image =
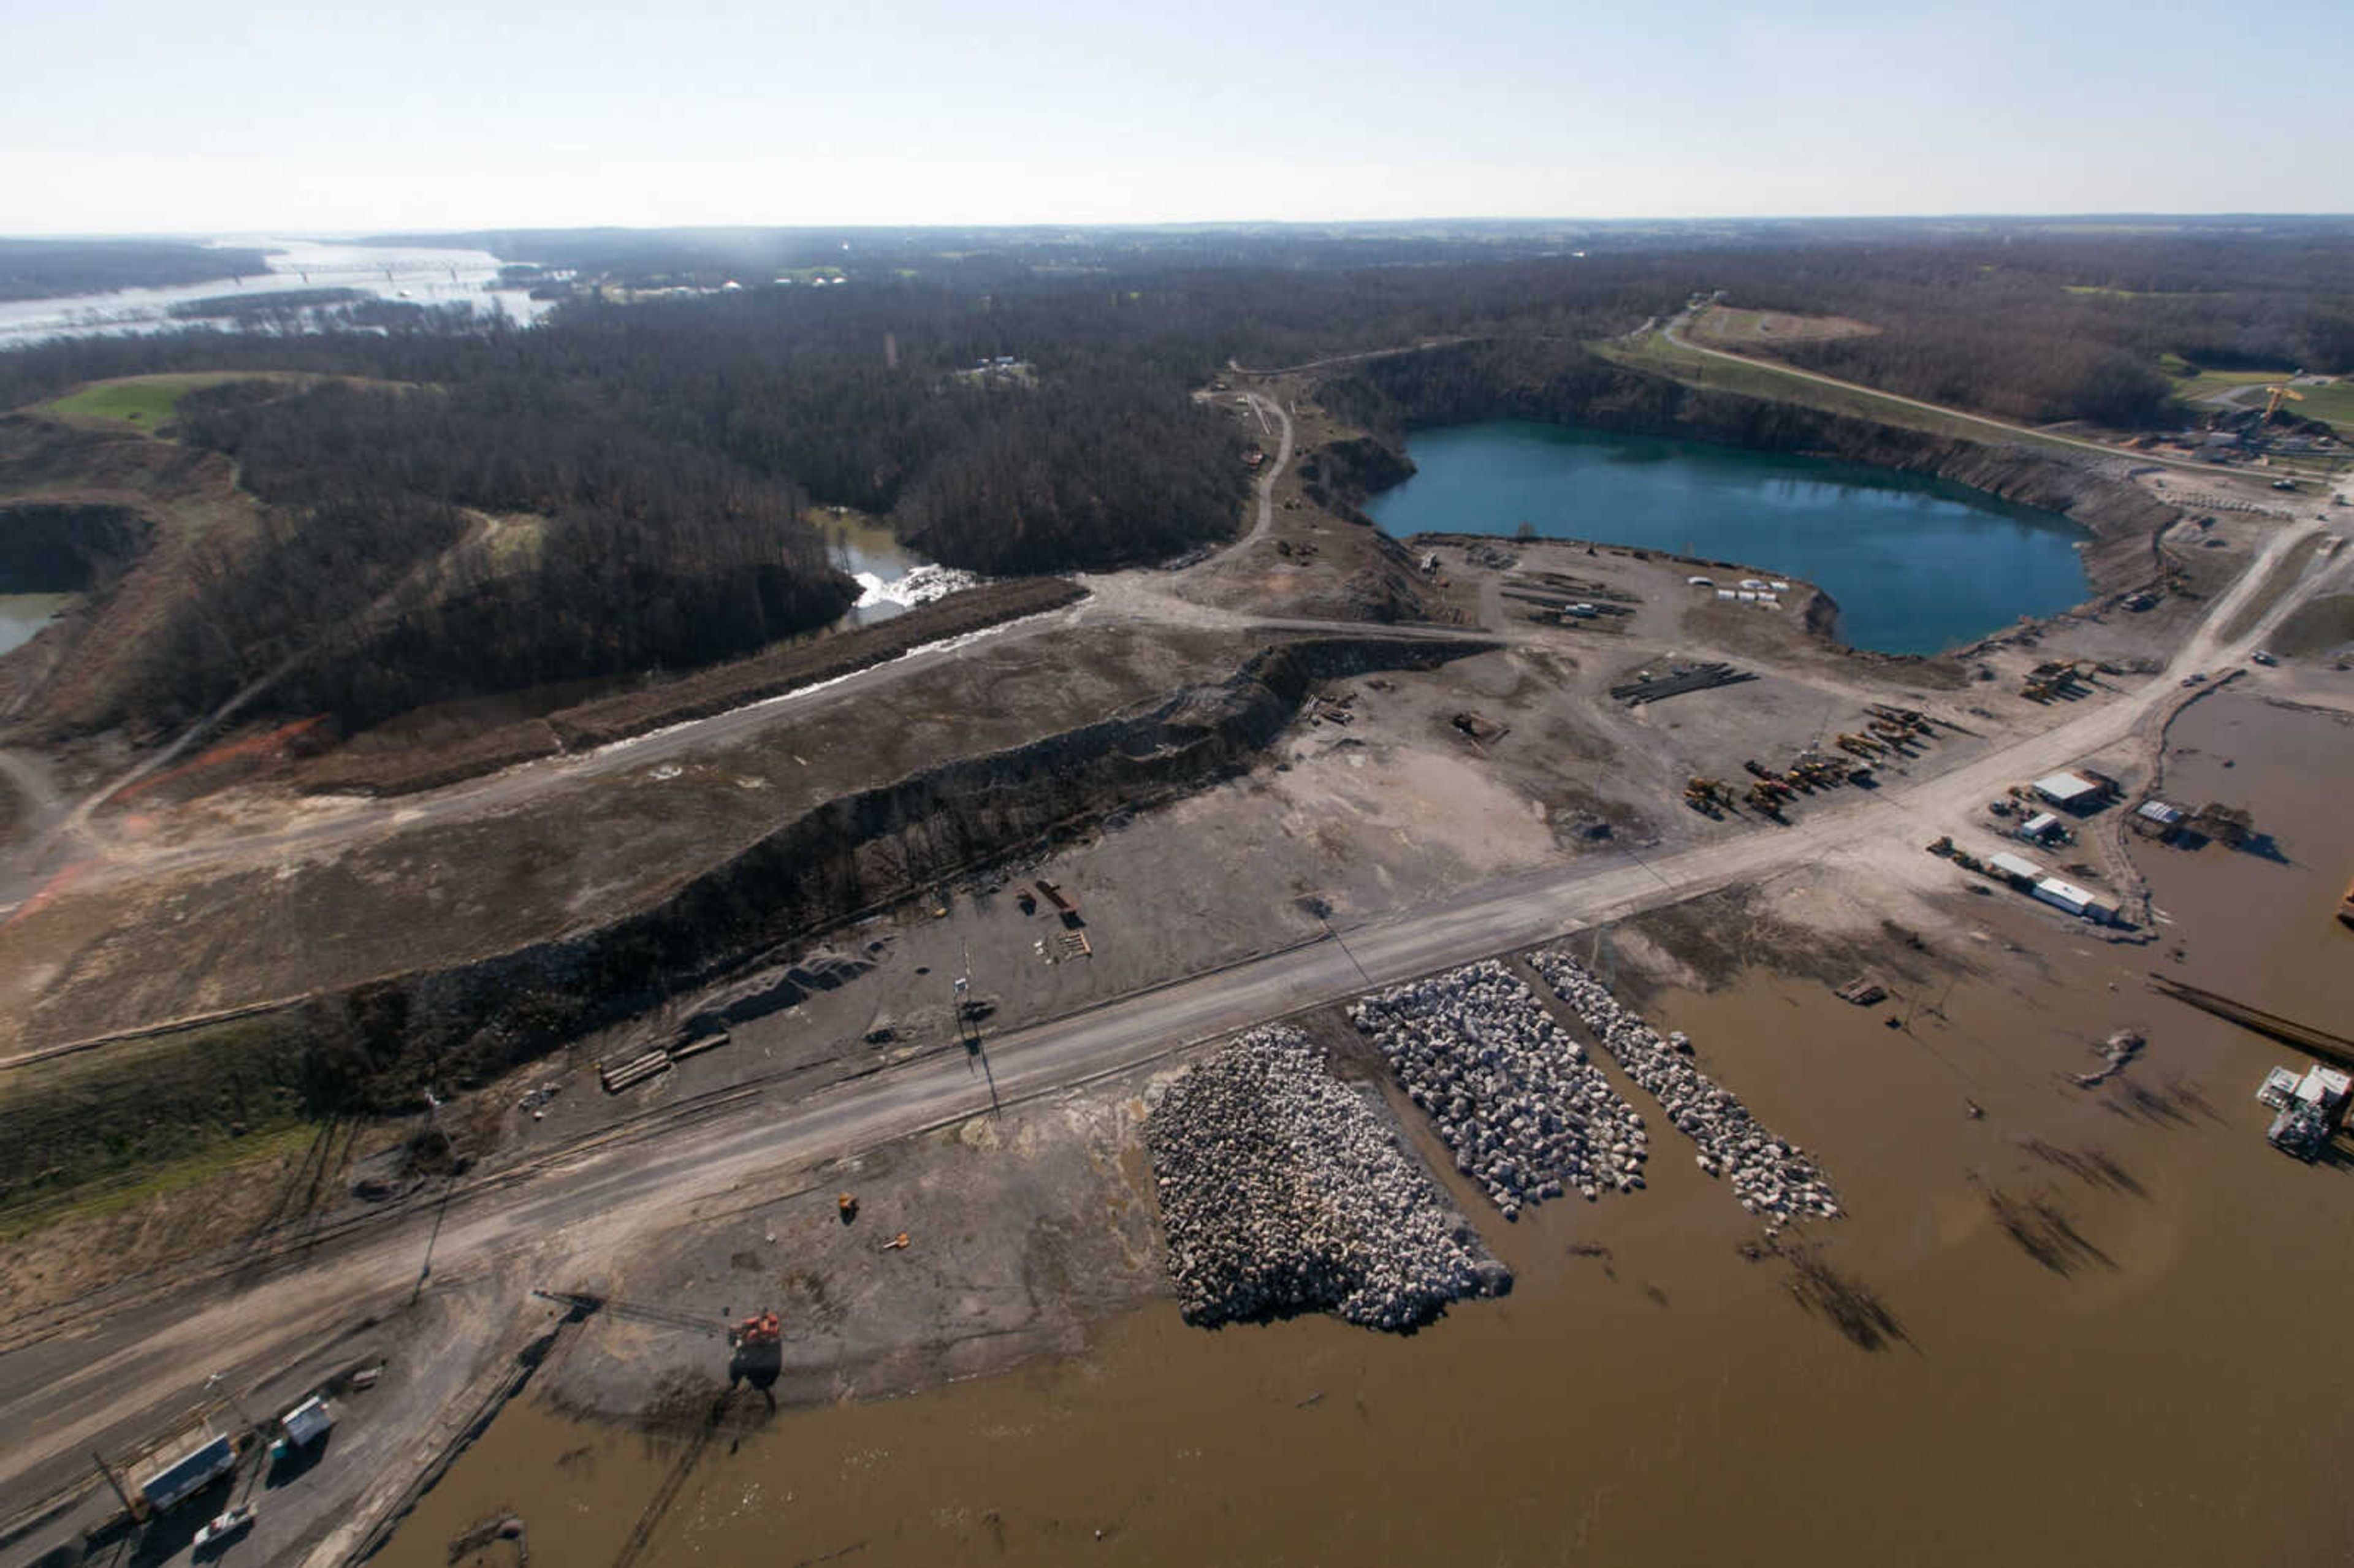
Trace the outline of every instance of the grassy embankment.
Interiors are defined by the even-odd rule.
[[[2037,432],[1962,413],[1926,408],[1856,386],[1824,382],[1761,359],[1719,357],[1670,340],[1664,332],[1656,329],[1638,338],[1600,342],[1588,345],[1600,356],[1628,367],[1666,376],[1696,388],[1810,408],[1828,413],[1979,443],[2026,444],[2068,451],[2083,451],[2083,444],[2041,436]]]
[[[175,419],[180,400],[191,392],[234,381],[258,378],[251,372],[204,372],[144,376],[90,383],[47,403],[34,406],[30,411],[89,428],[156,429]]]
[[[0,1072],[0,1240],[69,1218],[99,1215],[197,1181],[248,1160],[279,1156],[313,1135],[303,1105],[304,1033],[291,1013],[267,1015],[26,1065]]]

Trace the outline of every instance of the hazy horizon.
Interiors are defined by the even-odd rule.
[[[141,240],[237,243],[308,240],[329,244],[503,233],[561,232],[686,233],[998,231],[1074,230],[1195,230],[1279,228],[1319,230],[1500,226],[1612,226],[1807,223],[2035,224],[2076,222],[2103,226],[2222,224],[2231,221],[2354,221],[2354,207],[2344,209],[2175,211],[1978,211],[1888,213],[1820,213],[1579,214],[1504,215],[1446,213],[1384,217],[1267,218],[1240,217],[1161,219],[833,223],[801,221],[672,224],[601,221],[535,224],[502,222],[391,228],[373,225],[327,228],[290,225],[240,229],[192,228],[50,230],[0,228],[0,239],[71,241]]]
[[[2354,191],[2354,150],[2327,96],[2295,85],[2341,77],[2349,53],[2338,13],[2307,0],[2212,22],[2187,7],[2001,4],[1967,15],[1909,16],[1844,3],[1790,18],[1710,2],[1656,17],[1488,1],[1451,9],[1442,27],[1394,0],[1370,0],[1346,13],[1290,4],[1230,25],[1039,1],[981,17],[928,0],[877,16],[687,3],[658,13],[591,0],[553,26],[437,1],[366,16],[272,4],[223,18],[153,0],[115,0],[52,16],[17,37],[19,66],[0,121],[1,232],[22,236],[354,234],[535,228],[1121,226],[1214,222],[1450,221],[1429,213],[1576,221],[1783,217],[2302,214],[2318,193]]]

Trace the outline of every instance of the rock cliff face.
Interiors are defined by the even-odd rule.
[[[1177,694],[1152,710],[1089,726],[1009,750],[949,761],[887,786],[841,798],[786,821],[732,858],[686,879],[657,904],[610,925],[456,968],[380,981],[313,1006],[334,1055],[333,1077],[371,1107],[405,1105],[426,1084],[478,1081],[675,992],[718,979],[755,955],[899,901],[922,887],[985,865],[1044,837],[1122,809],[1163,802],[1244,768],[1288,725],[1317,682],[1375,669],[1430,667],[1493,644],[1373,637],[1307,641],[1263,651],[1225,683]]]
[[[0,503],[0,591],[46,593],[80,592],[102,586],[144,551],[150,530],[145,521],[129,510],[113,504]]]

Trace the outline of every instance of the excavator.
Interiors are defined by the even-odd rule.
[[[709,1317],[669,1308],[628,1301],[594,1292],[537,1288],[533,1294],[581,1314],[600,1313],[686,1332],[723,1337],[734,1351],[742,1351],[779,1344],[781,1334],[780,1317],[775,1310],[762,1310],[732,1324],[716,1323]]]
[[[2304,401],[2306,397],[2288,384],[2284,383],[2266,387],[2267,400],[2261,424],[2269,424],[2278,412],[2284,401]]]

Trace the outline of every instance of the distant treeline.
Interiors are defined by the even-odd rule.
[[[2354,372],[2354,237],[2342,226],[2265,238],[2205,232],[2188,236],[2046,236],[2031,240],[1961,242],[1891,250],[1822,249],[1725,258],[1729,302],[1744,306],[1853,316],[1882,329],[1877,335],[1780,345],[1780,357],[1899,393],[2034,421],[2078,418],[2127,427],[2172,421],[2172,381],[2160,366],[2168,354],[2197,366]]]
[[[0,300],[27,300],[109,291],[126,288],[175,286],[256,274],[267,270],[264,251],[247,249],[217,249],[183,241],[0,239]]]
[[[169,313],[175,319],[189,321],[214,320],[249,320],[294,314],[325,306],[350,304],[369,297],[363,291],[344,287],[323,287],[217,296],[181,302],[171,307]]]
[[[2132,426],[2181,418],[2161,356],[2206,365],[2354,371],[2354,223],[2190,224],[2178,232],[2077,233],[2050,224],[1932,236],[1916,226],[1791,226],[1753,244],[1723,235],[1547,253],[1536,230],[1484,238],[1226,230],[1069,242],[1041,231],[960,267],[925,260],[938,235],[854,239],[847,286],[768,286],[625,305],[577,299],[537,329],[370,301],[326,313],[363,330],[258,334],[202,328],[154,337],[74,340],[0,356],[0,407],[35,401],[84,380],[150,371],[270,368],[365,377],[410,389],[216,390],[185,405],[187,439],[235,455],[247,482],[281,513],[266,542],[209,560],[198,602],[156,666],[157,715],[198,708],[308,646],[334,651],[286,679],[282,697],[366,720],[415,701],[732,654],[830,618],[845,590],[800,514],[812,502],[885,515],[919,551],[991,574],[1041,573],[1155,559],[1231,533],[1247,492],[1232,408],[1190,397],[1233,361],[1267,367],[1430,339],[1464,340],[1456,350],[1372,364],[1338,376],[1336,408],[1368,424],[1594,408],[1672,391],[1608,368],[1583,347],[1721,290],[1730,304],[1865,320],[1873,335],[1778,347],[1786,357],[1903,393],[2033,420],[2076,418]],[[574,251],[529,260],[673,261],[845,255],[702,230],[685,250],[664,236],[573,236]],[[1019,379],[965,374],[1001,354],[1029,366]],[[489,534],[472,514],[526,514],[545,521]],[[877,249],[921,266],[875,268]]]
[[[546,387],[536,401],[482,386],[408,389],[333,384],[288,397],[268,384],[241,383],[190,396],[181,411],[186,439],[236,457],[246,485],[270,503],[261,540],[211,545],[196,555],[191,589],[158,642],[146,683],[153,719],[183,720],[273,672],[267,706],[291,712],[328,711],[358,726],[431,701],[655,666],[700,664],[790,636],[838,617],[855,587],[829,564],[797,488],[755,476]]]

